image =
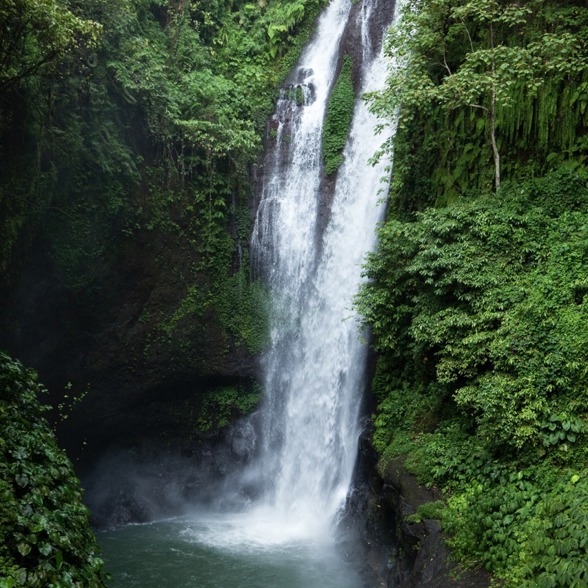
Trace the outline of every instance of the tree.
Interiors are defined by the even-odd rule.
[[[426,111],[437,105],[447,111],[463,107],[481,109],[488,118],[489,139],[494,161],[494,182],[496,191],[500,188],[501,174],[500,156],[497,138],[497,107],[511,105],[512,90],[518,85],[524,85],[530,98],[539,89],[548,75],[565,76],[587,68],[585,44],[581,36],[571,31],[548,31],[536,26],[533,15],[544,0],[530,0],[523,2],[492,0],[409,0],[403,7],[401,18],[388,36],[387,54],[393,59],[386,90],[370,95],[373,110],[380,115],[391,117],[399,107],[399,126],[407,125],[417,111]]]
[[[82,19],[67,8],[61,0],[4,0],[0,6],[0,29],[3,33],[0,37],[0,91],[4,91],[26,77],[36,74],[45,66],[60,59],[70,50],[84,43],[91,44],[95,43],[102,29],[101,25],[91,20]]]

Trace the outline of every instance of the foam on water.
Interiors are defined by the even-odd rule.
[[[308,521],[303,519],[295,520],[288,516],[281,516],[274,507],[260,506],[252,511],[244,513],[214,514],[205,513],[194,517],[193,522],[188,525],[182,534],[186,538],[201,544],[221,549],[242,553],[271,551],[311,545],[314,549],[332,547],[331,534],[324,534],[324,526],[317,521],[317,524],[309,526]]]

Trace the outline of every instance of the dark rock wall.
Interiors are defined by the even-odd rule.
[[[491,576],[479,570],[465,570],[453,561],[439,522],[431,519],[416,523],[406,518],[416,513],[419,506],[440,499],[441,495],[437,489],[424,487],[406,470],[402,457],[390,461],[385,468],[378,467],[378,457],[370,442],[369,425],[360,441],[360,450],[355,479],[355,489],[349,501],[346,516],[347,524],[356,534],[358,547],[352,558],[363,570],[369,584],[389,588],[487,588],[491,582]]]
[[[115,483],[113,475],[105,477],[111,489],[88,490],[89,502],[100,496],[95,506],[101,523],[138,521],[162,508],[171,507],[174,501],[165,499],[164,504],[129,498],[137,494],[140,486],[164,497],[170,494],[166,488],[170,483],[172,465],[184,481],[190,477],[185,462],[202,465],[197,484],[186,492],[191,496],[205,485],[205,477],[218,478],[227,467],[216,463],[231,457],[231,450],[211,461],[212,448],[223,441],[221,432],[201,434],[196,423],[202,395],[219,387],[253,381],[257,374],[257,357],[228,339],[214,313],[189,313],[176,323],[170,336],[160,330],[160,324],[174,313],[187,293],[188,286],[201,281],[203,290],[210,287],[207,274],[193,271],[198,257],[175,232],[138,231],[131,237],[121,238],[111,256],[103,259],[87,289],[68,288],[50,254],[51,246],[42,235],[34,243],[11,286],[0,292],[0,347],[38,371],[49,391],[52,405],[63,405],[53,414],[61,444],[65,447],[84,483],[91,477],[95,488],[96,476],[92,473],[97,464],[110,463],[112,470],[129,473],[123,481]],[[106,506],[124,493],[128,507],[123,514],[117,505],[110,520],[106,515]],[[150,484],[134,484],[138,479],[149,479]]]

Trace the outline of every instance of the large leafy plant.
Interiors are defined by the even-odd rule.
[[[82,503],[82,491],[65,454],[57,445],[53,432],[45,419],[38,397],[44,390],[37,381],[36,374],[5,354],[0,352],[0,586],[4,588],[23,586],[30,588],[72,588],[76,587],[101,588],[105,587],[105,576],[96,540],[89,526],[88,511]]]

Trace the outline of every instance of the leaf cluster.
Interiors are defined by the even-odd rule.
[[[62,588],[81,586],[103,588],[106,580],[95,537],[90,529],[87,510],[82,503],[82,491],[64,452],[58,448],[54,436],[43,415],[44,410],[39,403],[38,395],[44,391],[37,381],[36,374],[5,354],[0,352],[0,427],[2,434],[0,441],[0,582],[3,587]]]
[[[66,54],[83,46],[88,47],[95,46],[103,30],[100,23],[80,16],[61,0],[5,0],[0,7],[0,29],[3,33],[0,37],[0,91],[4,91],[30,76],[39,75],[62,59]]]
[[[226,157],[241,161],[250,159],[260,151],[262,126],[271,107],[276,85],[280,78],[277,56],[284,56],[297,46],[292,36],[303,23],[311,21],[321,3],[317,0],[299,0],[295,2],[244,3],[226,0],[221,2],[186,2],[175,8],[128,11],[128,32],[107,64],[127,100],[141,104],[147,116],[150,131],[159,142],[178,151],[185,164],[189,164],[189,158],[211,161]]]
[[[444,528],[453,535],[450,544],[455,554],[466,560],[474,557],[488,569],[506,580],[506,586],[541,587],[584,586],[588,580],[587,549],[588,512],[586,504],[587,470],[554,472],[544,467],[507,472],[499,485],[483,481],[469,486],[465,491],[450,497],[448,508],[441,515]]]

